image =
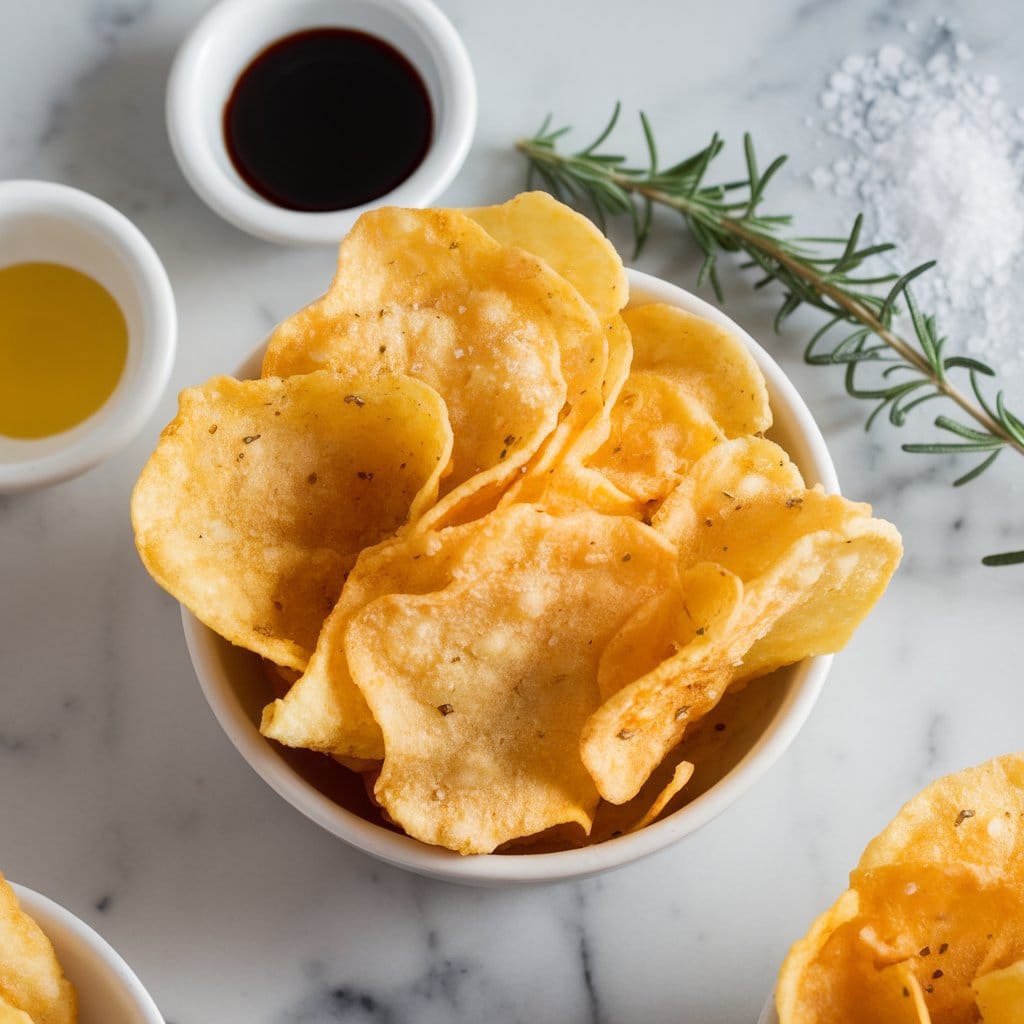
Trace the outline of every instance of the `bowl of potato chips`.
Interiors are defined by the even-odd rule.
[[[772,358],[723,313],[670,284],[629,270],[591,222],[543,193],[527,193],[499,206],[462,211],[384,208],[363,216],[342,243],[335,278],[325,295],[282,323],[239,374],[188,389],[134,491],[132,509],[138,550],[150,574],[181,602],[192,661],[211,707],[238,750],[267,782],[310,819],[376,857],[428,875],[487,885],[578,877],[636,860],[685,836],[727,807],[780,755],[806,719],[836,652],[880,596],[900,557],[900,535],[863,505],[841,498],[825,444],[806,406]]]
[[[0,874],[0,1020],[8,1024],[161,1024],[164,1019],[136,976],[120,956],[96,932],[60,905],[32,890],[6,881]]]
[[[892,822],[869,843],[838,900],[812,924],[806,936],[794,944],[781,969],[774,1000],[761,1019],[766,1024],[814,1024],[824,1021],[907,1024],[1019,1024],[1024,1014],[1024,754],[1006,755],[934,781],[904,805]]]

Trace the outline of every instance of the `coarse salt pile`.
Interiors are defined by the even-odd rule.
[[[813,184],[841,196],[855,197],[863,207],[870,238],[898,243],[892,259],[900,272],[934,259],[938,265],[911,286],[924,312],[936,314],[940,331],[950,337],[950,350],[971,353],[990,363],[999,373],[1024,379],[1024,291],[1017,286],[1024,263],[1024,107],[1014,111],[1003,97],[998,78],[965,69],[972,55],[965,43],[956,41],[949,27],[939,23],[939,38],[927,56],[919,58],[891,44],[871,56],[849,55],[832,75],[820,97],[824,129],[851,144],[854,152],[812,172]]]

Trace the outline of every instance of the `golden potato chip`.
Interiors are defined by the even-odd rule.
[[[1020,1024],[1024,1010],[1024,961],[1018,961],[1010,966],[990,972],[974,979],[972,985],[983,1024]]]
[[[655,531],[634,520],[588,513],[556,518],[530,505],[513,505],[488,517],[454,569],[452,583],[438,594],[385,596],[367,606],[348,626],[345,649],[352,675],[382,728],[386,754],[375,795],[391,816],[410,835],[466,853],[489,852],[503,842],[573,820],[589,830],[598,795],[579,757],[579,730],[598,702],[596,671],[600,650],[633,609],[669,584],[675,572],[675,552]]]
[[[32,1018],[25,1012],[13,1006],[0,995],[0,1024],[33,1024]]]
[[[9,1020],[14,1024],[20,1021],[17,1011],[21,1011],[32,1024],[73,1024],[78,1020],[77,995],[58,962],[50,941],[31,917],[22,910],[13,890],[0,873],[0,1006],[6,1003]],[[5,1011],[0,1009],[0,1020]]]
[[[1024,818],[1024,756],[1005,756],[942,778],[932,783],[906,803],[894,820],[865,848],[857,870],[868,870],[907,859],[911,854],[916,863],[967,863],[995,878],[1019,877],[1024,881],[1024,834],[1020,828]]]
[[[633,369],[654,371],[676,381],[687,390],[729,438],[763,433],[771,426],[772,420],[764,378],[749,350],[726,328],[677,307],[660,304],[648,304],[626,310],[623,315],[632,336],[634,352]]]
[[[662,501],[675,488],[693,462],[724,439],[716,424],[693,398],[674,380],[649,371],[639,371],[630,374],[611,412],[609,437],[601,448],[589,459],[588,464],[608,477],[620,490],[642,502]]]
[[[733,512],[747,508],[747,519],[760,502],[776,503],[779,496],[786,500],[799,501],[806,489],[802,476],[785,451],[772,441],[755,436],[730,440],[715,446],[693,464],[684,481],[675,488],[658,510],[652,524],[674,542],[687,560],[694,564],[703,558],[696,552],[713,547],[703,539],[707,529]],[[764,565],[773,559],[768,556],[761,559]],[[716,553],[722,553],[723,544],[718,544]]]
[[[651,776],[634,798],[622,804],[615,804],[602,799],[597,808],[589,836],[581,837],[577,845],[594,845],[622,835],[626,835],[646,827],[663,815],[670,807],[692,777],[695,766],[681,758],[674,761],[666,759]]]
[[[396,531],[433,501],[453,442],[443,403],[431,388],[412,378],[387,378],[360,383],[325,371],[291,378],[240,382],[223,377],[181,393],[178,416],[162,433],[159,445],[139,477],[131,501],[137,548],[149,573],[203,622],[230,641],[285,666],[302,670],[359,550]]]
[[[617,652],[612,666],[625,675],[615,679],[606,661],[601,690],[611,694],[586,721],[581,736],[581,756],[603,799],[620,804],[634,798],[665,755],[679,742],[689,724],[698,720],[719,702],[728,685],[738,653],[750,645],[748,634],[737,630],[743,606],[743,587],[739,578],[713,564],[695,566],[682,579],[675,613],[666,620],[663,607],[658,607],[653,617],[660,623],[667,621],[677,633],[656,639],[656,649],[660,651],[666,642],[681,648],[638,679],[630,679],[636,661]],[[636,618],[629,625],[642,632],[647,623],[636,626]],[[616,638],[624,649],[628,642]]]
[[[344,650],[345,631],[352,617],[375,598],[388,594],[420,594],[442,589],[450,582],[453,562],[476,532],[475,524],[433,532],[414,532],[363,551],[345,582],[340,599],[325,622],[306,671],[284,696],[265,707],[260,728],[264,735],[286,745],[320,751],[338,758],[383,759],[384,753],[383,735],[360,690],[352,680]]]
[[[572,285],[595,311],[602,322],[618,313],[625,306],[628,296],[628,278],[617,251],[593,222],[545,192],[534,191],[520,194],[503,204],[466,210],[467,214],[500,243],[524,249],[543,260]]]
[[[682,737],[687,727],[709,712],[736,679],[749,679],[810,655],[838,650],[877,600],[900,560],[899,534],[887,523],[870,518],[863,509],[838,497],[807,491],[800,505],[777,499],[763,505],[761,516],[747,518],[747,504],[733,505],[721,533],[718,528],[723,519],[709,518],[695,550],[681,553],[681,563],[698,562],[684,579],[701,584],[691,594],[683,583],[686,612],[681,601],[673,618],[671,603],[647,611],[651,621],[631,623],[641,634],[639,642],[632,641],[628,627],[610,648],[601,682],[602,694],[612,694],[588,722],[583,735],[584,760],[604,798],[616,802],[631,799],[660,760]],[[679,649],[636,680],[629,678],[651,652],[662,653],[669,644]],[[779,513],[773,518],[763,514],[769,509]],[[758,538],[756,522],[766,533]],[[693,621],[701,622],[694,636]]]
[[[617,487],[601,470],[588,464],[606,441],[611,429],[611,412],[628,376],[632,352],[628,329],[620,316],[614,316],[606,322],[609,357],[608,366],[602,388],[603,402],[601,409],[572,437],[572,427],[565,426],[562,433],[537,457],[503,497],[501,505],[527,501],[542,505],[549,511],[556,513],[589,509],[611,515],[628,515],[642,519],[647,505]]]
[[[434,387],[446,402],[455,436],[452,473],[443,483],[442,494],[474,480],[432,512],[432,525],[442,525],[449,511],[458,518],[458,505],[469,494],[487,489],[494,501],[553,429],[566,402],[571,406],[570,422],[588,421],[600,404],[600,386],[607,363],[607,343],[595,315],[569,283],[525,251],[498,244],[476,223],[457,211],[384,208],[363,215],[341,245],[336,276],[327,294],[277,327],[270,341],[264,362],[264,374],[292,375],[321,367],[371,377],[399,372],[413,375]]]
[[[813,926],[808,936],[794,945],[779,974],[778,1003],[782,1024],[838,1019],[856,1024],[890,1018],[878,1015],[884,976],[895,963],[914,976],[925,1010],[912,1019],[948,1024],[978,1020],[985,977],[994,977],[993,990],[999,992],[1001,970],[1024,960],[1024,867],[1017,848],[1024,776],[1024,755],[1010,755],[935,782],[906,804],[889,826],[869,846],[850,878],[850,887]],[[1024,974],[1012,971],[1004,976],[1011,992]],[[959,830],[977,819],[976,828],[961,840]],[[994,1012],[1000,1012],[997,994]]]

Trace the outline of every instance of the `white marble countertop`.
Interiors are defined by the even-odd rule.
[[[174,49],[205,6],[203,0],[87,0],[59,4],[1,2],[0,177],[52,178],[96,193],[133,217],[166,261],[181,320],[180,351],[170,392],[133,447],[80,479],[40,492],[0,498],[0,867],[10,877],[51,896],[98,928],[134,967],[172,1024],[369,1022],[754,1023],[786,948],[839,892],[864,843],[933,776],[1024,746],[1021,652],[1024,568],[983,569],[980,555],[1024,543],[1022,473],[1010,454],[985,478],[954,492],[949,483],[966,466],[901,453],[899,443],[927,433],[928,415],[898,435],[885,423],[864,434],[864,407],[844,394],[838,372],[804,365],[801,350],[815,317],[796,318],[781,336],[770,330],[775,303],[727,273],[728,311],[766,345],[803,391],[831,446],[845,493],[871,502],[905,534],[906,560],[881,604],[835,663],[826,690],[803,733],[778,765],[727,813],[678,846],[609,876],[537,889],[482,891],[428,881],[375,863],[304,819],[264,785],[229,744],[203,701],[188,661],[175,603],[149,580],[135,556],[127,511],[129,490],[181,388],[234,367],[271,325],[323,290],[334,267],[330,249],[287,250],[253,240],[217,219],[190,191],[171,157],[162,116],[163,87]],[[480,91],[480,126],[468,163],[443,200],[453,205],[499,201],[520,188],[525,170],[508,146],[551,111],[589,133],[599,128],[616,98],[651,114],[666,152],[692,152],[718,128],[737,159],[741,132],[753,128],[762,147],[792,154],[774,195],[809,224],[845,220],[854,209],[813,190],[808,174],[823,158],[818,96],[843,56],[889,44],[924,48],[952,3],[734,0],[729,4],[523,0],[511,5],[442,0],[475,62]],[[1024,105],[1024,26],[1010,0],[973,6],[956,30],[974,51],[974,66],[998,77],[1011,104]],[[691,288],[698,262],[691,244],[665,227],[637,265]],[[621,143],[639,156],[640,135],[626,119]]]

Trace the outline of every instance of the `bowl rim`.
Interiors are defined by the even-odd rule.
[[[388,863],[430,877],[477,885],[507,885],[568,880],[622,867],[663,849],[706,825],[749,790],[782,755],[802,728],[819,696],[833,660],[833,655],[811,657],[793,667],[786,694],[763,733],[724,777],[674,813],[634,833],[610,839],[594,846],[550,853],[464,856],[377,826],[340,806],[296,773],[280,757],[267,757],[268,742],[240,705],[215,681],[219,678],[218,646],[228,644],[182,606],[181,613],[187,647],[204,696],[228,738],[255,772],[300,813],[350,845]],[[802,468],[811,483],[820,483],[827,493],[840,493],[835,468],[823,437],[802,397],[767,351],[724,313],[682,288],[631,268],[628,272],[631,293],[646,302],[667,302],[720,324],[746,344],[765,375],[773,400],[781,399],[808,446]],[[246,362],[251,364],[264,345],[260,345]]]
[[[130,999],[144,1024],[165,1024],[164,1018],[150,995],[132,969],[114,948],[95,930],[60,904],[35,890],[15,882],[9,881],[24,912],[36,922],[55,948],[59,963],[64,967],[62,949],[73,944],[84,946],[100,963],[104,971]],[[71,982],[78,987],[80,983],[72,976]]]
[[[341,18],[349,4],[364,11],[378,8],[382,19],[398,19],[423,42],[436,66],[440,83],[435,112],[435,133],[426,156],[414,172],[393,190],[368,203],[338,211],[308,212],[284,209],[259,196],[232,169],[220,133],[215,144],[203,130],[203,115],[212,100],[198,85],[204,63],[210,59],[217,41],[230,35],[237,23],[268,25],[255,49],[247,48],[239,72],[265,47],[289,33],[270,27],[283,10],[296,31],[307,26],[303,13],[309,6],[324,6],[320,0],[220,0],[197,22],[178,49],[168,79],[165,102],[166,125],[171,146],[182,173],[196,194],[218,215],[241,230],[268,241],[286,245],[337,244],[363,212],[384,204],[418,207],[429,205],[446,189],[460,169],[470,149],[477,121],[477,90],[471,60],[462,39],[444,13],[430,0],[333,0]]]
[[[131,387],[112,397],[91,416],[66,432],[66,445],[60,433],[36,440],[10,441],[29,457],[13,462],[0,461],[0,493],[20,491],[56,483],[82,473],[126,447],[135,438],[157,406],[171,377],[177,344],[177,314],[173,292],[167,272],[151,243],[128,217],[102,199],[71,186],[42,180],[16,179],[0,182],[0,222],[34,216],[55,218],[85,228],[94,236],[97,247],[105,247],[129,269],[141,299],[151,314],[151,323],[138,339],[139,365]],[[11,265],[0,254],[0,266]],[[58,253],[52,262],[60,262]]]

